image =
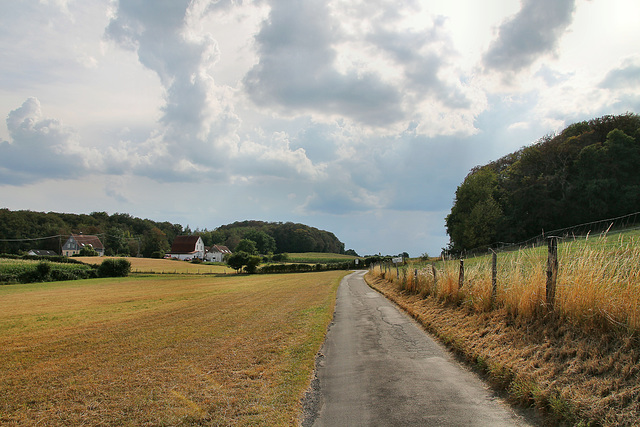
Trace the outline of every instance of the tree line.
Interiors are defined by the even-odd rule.
[[[60,253],[62,245],[70,234],[81,234],[98,235],[105,247],[105,255],[122,255],[151,257],[160,255],[170,250],[171,244],[177,235],[199,235],[207,247],[216,244],[224,245],[233,251],[242,239],[248,239],[254,242],[259,253],[263,254],[293,252],[317,252],[344,253],[344,244],[332,233],[301,224],[274,222],[251,221],[237,222],[219,227],[213,230],[192,230],[187,226],[138,218],[125,213],[115,213],[110,215],[105,212],[94,212],[90,214],[48,213],[25,210],[12,211],[3,207],[0,211],[0,253],[15,254],[23,253],[33,249],[47,249]]]
[[[547,135],[534,143],[488,164],[473,168],[457,188],[451,212],[446,218],[446,227],[450,240],[448,251],[457,252],[488,247],[499,242],[519,242],[538,235],[542,232],[640,211],[640,116],[632,113],[614,116],[610,115],[570,125],[557,135]]]

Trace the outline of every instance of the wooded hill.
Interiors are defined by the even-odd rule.
[[[570,125],[559,134],[546,136],[535,143],[483,166],[473,168],[456,190],[454,204],[446,220],[447,233],[450,237],[450,250],[454,252],[488,247],[497,242],[519,242],[538,235],[544,230],[552,230],[640,211],[640,115],[628,113],[623,115],[602,117]]]
[[[319,252],[344,253],[344,244],[332,233],[301,224],[252,221],[237,222],[211,230],[192,230],[182,225],[137,218],[128,214],[118,213],[110,215],[105,212],[94,212],[90,214],[48,213],[24,210],[14,211],[7,209],[0,209],[0,253],[11,253],[16,254],[33,249],[49,249],[60,253],[60,247],[71,233],[98,235],[101,239],[107,255],[121,254],[134,256],[139,253],[146,257],[161,254],[169,250],[175,237],[179,235],[193,234],[201,236],[206,246],[217,244],[226,245],[233,251],[241,239],[249,239],[254,241],[260,253],[305,252]]]

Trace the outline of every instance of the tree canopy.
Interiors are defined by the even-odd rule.
[[[60,248],[70,234],[85,234],[98,235],[105,246],[105,255],[142,255],[149,258],[155,253],[168,251],[176,236],[188,234],[199,235],[206,246],[221,244],[234,251],[243,239],[253,242],[255,249],[250,251],[265,255],[292,252],[317,252],[344,253],[344,244],[332,233],[301,224],[276,222],[244,221],[222,226],[212,230],[192,230],[182,225],[137,218],[125,213],[115,213],[110,215],[105,212],[94,212],[90,214],[48,213],[24,210],[14,211],[7,209],[0,209],[0,253],[12,253],[16,254],[33,249],[48,249],[60,253]]]
[[[540,234],[544,230],[552,230],[640,211],[640,117],[636,114],[628,113],[623,115],[603,117],[570,125],[558,135],[546,136],[535,143],[487,164],[473,168],[456,190],[454,203],[450,213],[446,218],[446,226],[452,251],[470,250],[489,246],[498,242],[519,242]]]

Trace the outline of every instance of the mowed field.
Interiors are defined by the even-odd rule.
[[[271,275],[186,276],[171,275],[0,286],[0,425],[295,425],[300,410],[299,401],[310,380],[316,354],[332,316],[336,289],[345,271]]]
[[[228,274],[235,273],[235,270],[222,263],[202,264],[194,264],[190,262],[176,260],[129,257],[125,258],[131,262],[131,271],[134,273],[174,274]],[[114,257],[73,257],[83,263],[98,265],[105,259]]]

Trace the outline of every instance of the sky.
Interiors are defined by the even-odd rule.
[[[640,3],[636,0],[409,0],[402,2],[387,0],[0,0],[0,163],[0,209],[80,213],[120,213],[209,230],[228,223],[245,220],[298,222],[333,232],[348,248],[362,254],[438,255],[449,241],[444,221],[454,202],[455,191],[472,167],[488,163],[575,123],[608,114],[640,113]]]

